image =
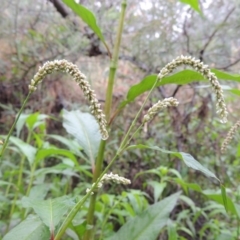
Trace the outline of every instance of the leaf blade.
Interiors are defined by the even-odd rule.
[[[12,240],[16,239],[21,240],[30,240],[34,239],[35,240],[50,239],[50,232],[49,230],[42,222],[38,217],[33,215],[29,215],[27,218],[18,225],[15,227],[3,237],[3,240]]]
[[[143,212],[132,219],[122,226],[118,232],[111,237],[106,240],[120,240],[124,239],[139,240],[155,240],[157,237],[160,231],[167,223],[168,218],[170,213],[175,206],[180,195],[180,191],[151,206]],[[161,211],[158,210],[161,209]]]
[[[215,179],[219,182],[221,181],[216,177],[217,176],[199,163],[201,162],[196,161],[190,154],[182,152],[175,152],[159,148],[160,147],[154,146],[150,146],[144,145],[138,144],[140,145],[132,145],[130,146],[125,150],[130,149],[138,148],[143,149],[150,149],[159,151],[170,154],[184,161],[185,164],[189,167],[199,171],[205,174],[206,176],[211,177]]]
[[[190,5],[190,7],[200,14],[202,15],[202,13],[199,7],[199,5],[198,0],[180,0],[181,2],[186,4]]]
[[[22,202],[23,206],[27,208],[31,207],[32,208],[33,208],[35,213],[36,213],[45,225],[49,227],[49,229],[54,230],[54,226],[55,228],[61,220],[63,216],[67,213],[69,207],[73,205],[70,199],[65,196],[59,198],[44,200],[37,200],[33,198],[25,197],[23,197]]]
[[[99,126],[97,122],[93,116],[91,114],[87,113],[82,113],[80,110],[74,111],[69,112],[65,110],[63,112],[63,125],[67,132],[76,138],[76,139],[86,154],[89,158],[92,164],[93,165],[95,161],[95,157],[97,156],[98,150],[100,143],[101,139],[101,135],[99,130]]]
[[[206,79],[199,73],[195,71],[187,69],[176,73],[171,75],[172,76],[165,77],[158,83],[156,87],[162,86],[168,84],[174,84],[183,85],[191,83],[197,81],[206,81]],[[157,75],[153,74],[154,75],[149,75],[147,76],[138,83],[130,87],[128,91],[126,99],[120,104],[119,108],[123,108],[124,107],[131,102],[134,101],[135,98],[139,96],[143,93],[150,90],[156,80]],[[218,79],[236,81],[236,82],[240,82],[240,75],[235,74],[231,74],[215,69],[211,69],[211,71],[215,74]]]
[[[97,21],[93,13],[88,9],[82,5],[77,3],[73,0],[63,0],[64,3],[69,7],[85,22],[94,32],[104,44],[106,44],[104,38],[104,37],[99,26],[98,27]]]

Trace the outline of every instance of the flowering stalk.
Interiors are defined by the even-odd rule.
[[[225,152],[227,147],[230,143],[234,136],[237,132],[238,128],[240,128],[240,121],[238,121],[230,130],[227,135],[222,144],[221,148],[221,152],[223,153]]]
[[[10,137],[16,125],[23,110],[27,103],[27,102],[29,99],[31,95],[31,92],[29,92],[20,109],[10,130],[7,136],[2,145],[2,148],[0,154],[0,161],[3,156],[4,152],[6,148]]]
[[[116,72],[118,64],[119,53],[120,49],[120,45],[122,37],[123,28],[125,15],[127,4],[126,0],[123,0],[121,6],[121,10],[118,28],[117,29],[116,39],[114,44],[113,55],[111,59],[111,60],[108,79],[108,84],[106,94],[105,107],[105,111],[107,122],[109,122],[111,113],[113,90]],[[93,174],[93,182],[97,182],[97,181],[102,173],[102,168],[105,149],[106,143],[106,141],[101,141],[99,148],[96,164],[95,170]],[[94,193],[91,197],[86,221],[88,225],[93,225],[94,221],[95,204],[96,204],[97,193]],[[84,235],[83,240],[88,240],[93,239],[92,233],[93,235],[93,233],[92,229],[87,229],[87,230]]]
[[[197,60],[189,56],[180,56],[175,59],[166,65],[160,72],[158,76],[159,80],[163,79],[162,78],[170,73],[176,68],[181,65],[188,65],[190,66],[205,77],[207,79],[208,79],[214,90],[216,94],[217,102],[216,104],[217,108],[217,113],[220,115],[222,124],[227,122],[227,116],[228,114],[223,96],[223,92],[221,87],[214,73],[211,72],[210,68],[206,65],[205,65],[199,60]]]
[[[77,66],[72,63],[71,63],[66,60],[56,60],[54,61],[46,62],[43,66],[39,68],[38,72],[35,75],[31,81],[31,83],[29,86],[29,92],[33,92],[37,89],[37,85],[42,82],[43,79],[48,75],[55,71],[59,71],[64,72],[70,74],[83,91],[84,95],[88,100],[90,104],[90,106],[91,112],[96,119],[99,125],[101,134],[102,135],[102,139],[105,140],[108,138],[108,133],[106,127],[107,122],[106,121],[105,116],[102,112],[100,105],[96,96],[91,88],[89,83],[85,79],[87,78],[80,71]]]
[[[171,97],[169,98],[165,98],[164,100],[160,101],[159,101],[151,107],[148,111],[146,115],[144,115],[143,119],[143,123],[145,123],[149,121],[162,109],[172,106],[174,106],[174,107],[178,106],[179,102],[175,98]]]
[[[114,183],[126,185],[131,184],[131,181],[129,179],[122,177],[117,174],[113,174],[112,172],[109,174],[107,174],[105,173],[98,183],[97,185],[97,189],[100,189],[105,183],[114,182]],[[86,192],[87,194],[90,190],[91,191],[91,195],[92,195],[95,193],[92,191],[88,188],[87,187]],[[92,187],[96,184],[94,183],[93,182]]]

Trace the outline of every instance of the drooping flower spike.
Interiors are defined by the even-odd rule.
[[[217,109],[217,112],[220,116],[222,124],[227,122],[227,116],[228,114],[225,102],[223,96],[223,92],[221,87],[217,79],[216,75],[212,72],[208,66],[203,64],[200,60],[197,60],[189,56],[179,56],[171,62],[166,65],[160,72],[158,76],[159,81],[160,80],[164,77],[170,73],[176,68],[181,65],[186,65],[190,66],[195,70],[201,74],[207,79],[208,79],[213,88],[215,92],[217,101],[216,105]]]
[[[31,83],[29,86],[29,92],[33,92],[37,89],[37,85],[42,82],[43,79],[48,75],[55,71],[59,71],[64,72],[70,74],[73,78],[74,81],[79,85],[83,92],[85,97],[89,101],[91,113],[93,114],[97,121],[99,125],[101,134],[102,135],[102,139],[105,140],[108,138],[108,134],[106,126],[107,124],[105,116],[101,110],[101,106],[98,101],[94,92],[91,88],[89,83],[86,79],[85,75],[81,73],[77,66],[72,63],[67,61],[68,60],[56,60],[54,61],[50,61],[46,62],[43,66],[39,68],[38,72],[35,75],[31,81]]]
[[[104,174],[100,181],[98,183],[96,187],[98,189],[99,189],[106,183],[107,183],[113,182],[119,184],[127,185],[131,184],[131,181],[129,179],[122,177],[117,174],[113,174],[112,172],[109,174]],[[90,190],[88,187],[86,190],[86,192],[87,194]],[[92,185],[93,186],[95,183],[92,184]],[[93,192],[90,193],[93,194]]]
[[[165,108],[173,106],[174,107],[178,106],[179,102],[175,98],[171,97],[169,98],[168,98],[163,99],[165,100],[159,101],[150,108],[149,109],[147,113],[147,114],[144,115],[143,119],[143,123],[145,123],[153,119],[154,116],[161,110]]]
[[[227,147],[230,143],[233,138],[237,132],[237,131],[240,127],[240,121],[236,122],[238,123],[234,123],[236,124],[231,128],[223,142],[221,148],[221,152],[223,153],[225,152]]]

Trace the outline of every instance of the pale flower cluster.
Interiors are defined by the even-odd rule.
[[[159,101],[151,107],[148,111],[146,115],[144,115],[143,119],[143,123],[145,123],[153,119],[154,116],[161,110],[168,107],[174,107],[178,106],[179,102],[175,98],[171,97],[169,98],[165,98],[164,100],[160,101]]]
[[[162,78],[170,73],[176,68],[181,65],[188,65],[201,74],[207,79],[208,79],[214,90],[216,94],[217,104],[216,103],[217,108],[217,112],[220,116],[221,118],[221,122],[223,123],[227,122],[227,117],[228,113],[227,110],[223,96],[223,92],[221,87],[214,73],[211,72],[210,68],[206,65],[205,65],[199,60],[197,60],[189,56],[179,56],[171,62],[166,65],[160,72],[157,79],[161,80]]]
[[[117,174],[113,174],[112,172],[109,174],[104,174],[103,176],[97,185],[97,189],[101,188],[102,187],[104,183],[114,182],[114,183],[126,185],[131,184],[131,181],[129,179],[122,177]],[[88,187],[86,190],[87,194],[90,190]],[[92,184],[92,185],[93,186],[95,183]],[[93,193],[94,192],[90,193],[93,194]]]
[[[42,82],[43,79],[48,75],[55,71],[59,71],[64,72],[70,74],[83,91],[85,97],[86,97],[90,104],[91,113],[93,114],[99,124],[102,137],[103,140],[106,140],[108,137],[108,133],[106,127],[107,123],[105,117],[105,116],[102,112],[101,107],[96,96],[91,88],[89,83],[86,79],[85,75],[81,73],[77,66],[72,63],[67,61],[68,60],[56,60],[54,61],[47,62],[41,67],[40,67],[38,71],[33,78],[29,87],[30,92],[32,92],[36,90],[37,89],[37,85]]]
[[[117,174],[113,174],[112,172],[109,174],[104,174],[100,182],[103,184],[105,183],[112,182],[119,184],[127,185],[132,183],[131,182],[129,179],[122,177]]]
[[[234,136],[237,132],[237,131],[240,127],[240,121],[238,121],[230,130],[227,135],[222,144],[221,148],[221,152],[223,153],[225,152],[227,147],[233,138]]]

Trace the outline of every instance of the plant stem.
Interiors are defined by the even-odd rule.
[[[120,155],[122,151],[123,151],[126,146],[131,139],[130,137],[130,140],[128,138],[132,130],[136,123],[138,118],[144,107],[151,94],[156,86],[159,80],[157,76],[156,79],[156,80],[148,94],[135,117],[130,126],[121,144],[119,148],[118,153]],[[138,128],[134,133],[133,135],[140,129]]]
[[[38,164],[34,163],[37,161],[34,161],[32,168],[31,166],[30,178],[26,193],[27,198],[28,197],[31,189],[32,187],[32,186],[34,179],[34,174],[36,169],[36,165]]]
[[[97,180],[93,185],[87,194],[80,200],[79,200],[69,213],[67,217],[65,219],[58,231],[58,232],[55,237],[54,240],[60,240],[63,235],[68,227],[71,223],[73,219],[80,209],[85,202],[97,186],[104,174],[107,172],[118,157],[119,155],[116,154],[109,164],[101,174]]]
[[[124,22],[125,13],[127,4],[126,5],[126,0],[122,2],[121,8],[121,12],[116,38],[112,59],[111,59],[109,72],[108,83],[106,94],[105,109],[105,113],[107,122],[109,122],[111,115],[112,99],[114,82],[117,68],[118,64],[118,60],[121,41]],[[104,154],[106,143],[105,141],[101,141],[98,153],[98,157],[96,162],[96,166],[95,170],[93,174],[93,183],[96,182],[100,175],[102,170],[102,165]],[[94,214],[97,195],[97,193],[94,193],[91,197],[90,201],[90,205],[88,210],[87,219],[87,225],[93,225],[94,219]],[[87,229],[83,239],[88,240],[92,239],[92,229]]]
[[[124,0],[122,3],[121,9],[121,13],[119,21],[118,29],[114,47],[113,56],[111,60],[109,74],[109,78],[107,89],[105,107],[105,112],[107,120],[108,122],[110,119],[110,115],[112,103],[112,98],[113,88],[118,62],[120,45],[121,43],[122,34],[124,22],[125,13],[127,5],[126,0]]]
[[[0,153],[0,163],[3,156],[4,152],[6,148],[10,137],[13,131],[20,116],[30,96],[31,96],[32,92],[29,92],[22,105],[20,110],[19,111],[17,116],[12,126],[2,147],[2,149]]]

